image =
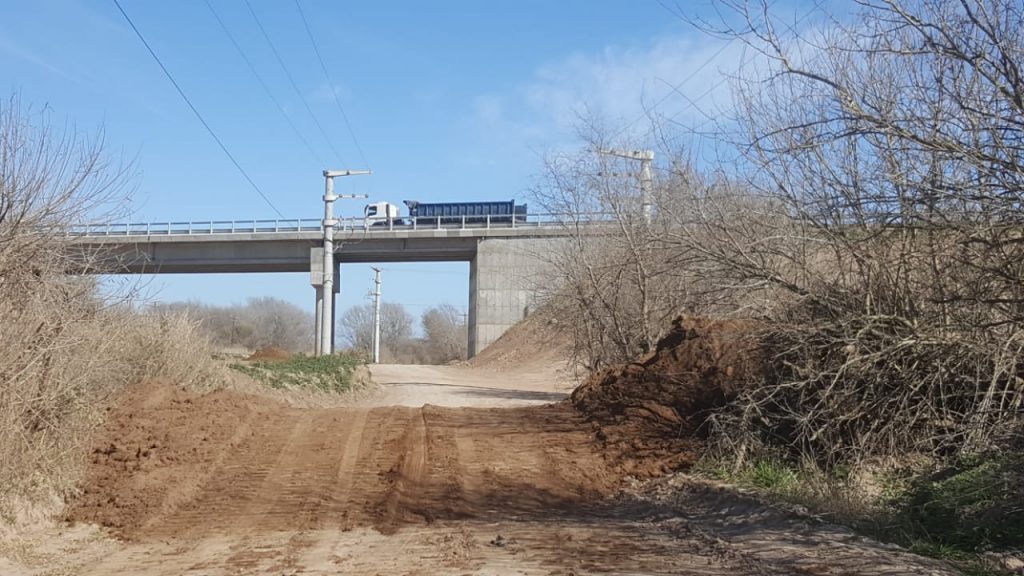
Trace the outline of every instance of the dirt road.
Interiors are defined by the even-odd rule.
[[[461,366],[383,365],[372,367],[373,380],[381,386],[381,394],[372,397],[369,402],[375,405],[418,406],[429,404],[440,406],[483,407],[505,407],[544,404],[556,402],[567,397],[575,383],[553,369],[534,368],[528,371],[491,371]]]
[[[705,490],[669,490],[658,486],[647,496],[621,492],[622,480],[612,474],[595,448],[590,428],[563,405],[527,405],[557,398],[558,391],[536,388],[468,369],[423,367],[381,367],[376,373],[386,389],[376,400],[394,405],[304,410],[223,391],[196,398],[165,387],[140,390],[112,414],[109,437],[99,441],[82,497],[69,512],[71,520],[102,522],[122,541],[63,546],[63,556],[40,561],[38,572],[92,575],[367,574],[849,574],[946,573],[940,566],[861,541],[845,533],[808,527],[749,502]]]

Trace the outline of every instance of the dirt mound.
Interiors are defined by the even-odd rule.
[[[505,332],[501,337],[467,362],[470,366],[500,369],[505,368],[524,368],[554,364],[565,363],[570,357],[572,345],[572,336],[567,325],[560,324],[542,309],[535,312]]]
[[[292,353],[282,348],[274,346],[267,346],[256,351],[245,360],[250,361],[281,361],[290,359],[293,355]]]
[[[607,369],[596,373],[573,392],[570,400],[597,428],[598,437],[629,472],[639,475],[657,474],[686,467],[696,460],[701,429],[709,411],[725,404],[745,382],[758,377],[762,366],[756,346],[751,337],[753,323],[680,317],[674,321],[672,331],[658,342],[655,350],[636,362]]]
[[[169,510],[189,499],[225,455],[251,433],[251,422],[258,413],[276,405],[272,402],[222,390],[201,394],[184,390],[166,381],[152,380],[129,388],[108,412],[106,424],[92,440],[92,450],[78,496],[67,507],[66,518],[70,521],[94,522],[112,528],[121,536],[127,536],[160,510]]]

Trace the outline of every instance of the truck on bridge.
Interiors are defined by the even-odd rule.
[[[396,205],[385,202],[369,203],[364,209],[365,226],[403,226],[407,225],[426,226],[443,226],[447,225],[460,226],[468,224],[486,225],[492,223],[526,222],[527,205],[516,205],[514,200],[501,201],[435,203],[426,203],[413,200],[404,200],[409,215],[404,219],[400,214],[400,208]]]

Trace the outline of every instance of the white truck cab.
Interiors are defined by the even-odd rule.
[[[385,202],[377,202],[366,205],[364,209],[364,227],[367,228],[377,225],[384,226],[390,223],[401,224],[399,206]]]

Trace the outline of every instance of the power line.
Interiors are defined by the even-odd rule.
[[[682,80],[676,84],[672,86],[668,93],[652,105],[652,106],[616,132],[613,137],[620,135],[641,120],[648,116],[649,113],[672,97],[674,94],[678,93],[681,87],[692,79],[725,51],[735,39],[733,38],[724,43],[719,49],[702,63],[699,67],[694,70]]]
[[[306,31],[318,60],[332,93],[334,101],[348,131],[365,166],[369,168],[370,166],[352,127],[348,117],[338,97],[335,86],[322,57],[316,41],[301,6],[299,0],[294,0],[297,7]]]
[[[217,21],[221,28],[268,96],[273,102],[286,120],[296,135],[321,167],[327,165],[303,135],[277,98],[276,98],[263,78],[259,73],[240,45],[236,40],[212,5],[209,0],[204,0],[211,13]]]
[[[336,157],[344,164],[342,157],[313,111],[304,95],[302,93],[286,65],[250,3],[249,0],[244,0],[249,11],[279,64],[282,68],[291,85],[313,120],[324,139]]]
[[[121,5],[118,0],[112,0],[138,37],[182,98],[221,149],[261,198],[282,218],[284,217],[280,210],[275,206],[243,168],[212,129],[159,58]]]
[[[677,93],[684,84],[692,79],[722,53],[737,37],[733,37],[727,41],[701,65],[678,83],[672,86],[671,90],[643,113],[613,134],[611,138],[616,138],[648,115],[655,109]],[[728,80],[728,76],[724,76],[695,99],[687,99],[687,105],[673,114],[670,120],[674,119],[691,108],[697,107],[697,103],[719,87]],[[821,7],[822,0],[815,0],[813,7],[791,25],[786,26],[792,33],[795,26],[800,24],[815,11]],[[745,66],[752,57],[747,57],[741,62],[740,67]],[[663,8],[674,14],[665,4],[659,1]],[[700,111],[703,116],[708,116],[705,112]],[[774,3],[767,5],[770,9]]]
[[[670,120],[673,120],[691,108],[696,108],[707,118],[711,119],[709,115],[700,110],[697,103],[719,87],[729,79],[728,75],[723,77],[695,99],[688,99],[688,105],[681,109],[671,116]],[[821,4],[823,0],[815,0],[813,7],[806,12],[791,25],[786,25],[787,30],[796,34],[795,27],[799,25],[813,13],[821,8]],[[740,68],[744,67],[753,59],[754,55],[752,55],[743,59],[740,65]],[[733,38],[730,42],[736,38]]]

